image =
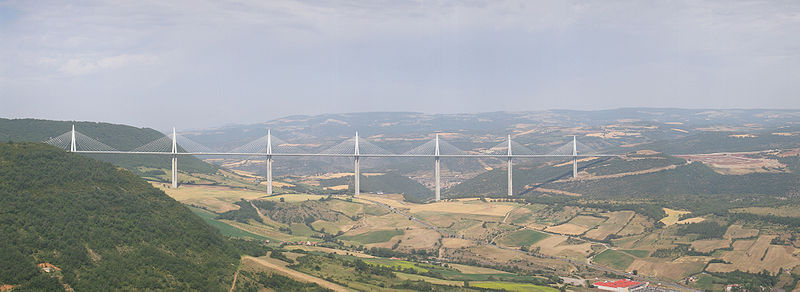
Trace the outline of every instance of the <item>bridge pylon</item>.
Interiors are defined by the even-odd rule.
[[[578,169],[577,164],[578,166],[577,159],[577,145],[576,136],[573,136],[573,178],[577,178],[578,176]]]
[[[360,196],[360,170],[359,159],[360,155],[359,150],[359,138],[357,130],[355,134],[354,145],[354,196]]]
[[[509,196],[513,196],[513,181],[512,174],[513,170],[512,165],[512,143],[510,134],[509,133],[508,137],[507,162],[507,195]]]
[[[434,160],[435,194],[435,201],[441,201],[440,190],[440,156],[439,137],[438,132],[435,136]]]
[[[266,150],[267,155],[266,160],[266,164],[267,170],[266,174],[267,192],[268,196],[273,194],[272,178],[272,154],[271,133],[271,129],[268,129],[267,141]]]
[[[175,127],[173,127],[172,140],[172,169],[171,174],[172,184],[172,188],[176,188],[178,187],[178,183],[177,164],[178,163],[177,158],[177,139]]]

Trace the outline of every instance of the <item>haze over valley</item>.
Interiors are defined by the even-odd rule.
[[[717,291],[800,291],[800,33],[800,1],[719,2],[702,0],[655,2],[627,1],[318,1],[314,0],[36,1],[0,1],[0,292],[43,291],[604,291],[628,292]]]

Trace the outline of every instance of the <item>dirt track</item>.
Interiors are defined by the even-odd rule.
[[[279,264],[274,263],[266,259],[258,258],[247,256],[243,256],[242,259],[245,260],[250,260],[290,277],[296,280],[306,282],[312,282],[317,284],[323,287],[337,291],[352,291],[345,287],[339,285],[316,277],[297,271],[291,269]]]

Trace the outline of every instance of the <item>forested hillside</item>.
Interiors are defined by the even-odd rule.
[[[60,135],[71,130],[73,123],[77,131],[119,150],[130,150],[165,136],[163,134],[153,129],[106,123],[61,121],[30,119],[0,119],[0,142],[15,141],[41,142]],[[170,158],[166,156],[144,155],[121,155],[87,154],[87,156],[109,162],[132,170],[140,166],[166,169],[170,168]],[[180,156],[179,160],[180,170],[193,172],[212,173],[216,171],[217,167],[190,156]]]
[[[181,204],[129,172],[107,163],[68,153],[50,146],[38,143],[2,142],[0,146],[0,285],[19,285],[14,291],[37,290],[49,291],[62,289],[64,284],[78,291],[141,290],[189,290],[220,291],[230,286],[239,258],[236,250],[215,230]],[[35,265],[48,262],[61,270],[48,275]]]

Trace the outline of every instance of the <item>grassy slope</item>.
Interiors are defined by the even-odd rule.
[[[0,268],[0,282],[7,284],[21,284],[48,290],[54,288],[39,278],[40,273],[34,264],[41,262],[50,262],[62,269],[63,281],[77,290],[156,289],[222,290],[228,287],[239,255],[223,238],[218,231],[209,226],[185,207],[128,171],[118,169],[110,164],[67,153],[46,145],[34,143],[1,143],[0,149],[0,235],[0,262],[16,264]]]
[[[367,233],[350,236],[342,236],[337,239],[341,240],[354,241],[366,244],[384,242],[388,241],[395,236],[404,234],[404,230],[380,230],[376,231],[368,232]]]
[[[548,187],[592,196],[605,197],[638,197],[650,195],[690,194],[758,194],[781,195],[793,192],[798,187],[796,182],[800,180],[800,176],[789,173],[756,173],[741,175],[723,175],[715,172],[700,162],[695,162],[688,165],[683,165],[674,169],[653,173],[623,177],[618,179],[611,179],[552,183]]]
[[[617,270],[623,270],[629,266],[634,260],[634,257],[622,252],[614,250],[608,249],[599,254],[595,256],[593,261],[599,264],[608,266]]]
[[[549,236],[547,234],[532,230],[521,230],[503,236],[499,240],[500,243],[511,246],[528,246],[534,244],[539,241]]]

